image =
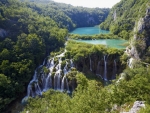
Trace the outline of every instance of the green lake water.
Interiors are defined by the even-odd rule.
[[[90,35],[103,34],[107,34],[110,32],[106,30],[102,30],[98,27],[83,27],[81,28],[77,28],[71,32],[69,33],[73,34],[84,35]]]
[[[116,39],[101,39],[97,40],[76,40],[74,41],[81,42],[92,44],[96,44],[107,45],[105,46],[119,49],[124,49],[127,47],[122,45],[125,43],[127,43],[127,42],[126,40]],[[89,35],[104,34],[108,34],[109,32],[110,31],[102,30],[98,27],[83,27],[81,28],[77,28],[71,32],[70,33],[72,34],[85,35]]]
[[[112,39],[100,39],[98,40],[74,40],[77,42],[82,42],[92,44],[96,44],[107,45],[105,46],[119,49],[124,49],[127,47],[122,45],[123,44],[128,42],[126,40]]]

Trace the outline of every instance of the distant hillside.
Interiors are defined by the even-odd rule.
[[[70,5],[56,3],[51,1],[50,2],[46,1],[39,1],[35,2],[32,0],[32,2],[25,2],[22,0],[0,0],[0,112],[6,109],[11,102],[15,100],[19,97],[23,95],[26,89],[28,83],[31,79],[33,75],[35,68],[39,66],[47,55],[49,55],[51,51],[57,50],[64,46],[65,38],[68,34],[68,30],[72,30],[76,27],[80,27],[91,26],[96,25],[102,22],[108,16],[109,9],[93,9],[78,7],[74,7]]]
[[[77,7],[67,4],[61,3],[57,3],[52,1],[44,0],[29,0],[33,3],[35,3],[34,6],[29,6],[33,9],[37,11],[38,11],[38,13],[43,15],[45,16],[49,16],[58,23],[58,26],[62,28],[68,28],[66,29],[71,30],[75,28],[76,27],[85,27],[94,26],[99,24],[103,22],[107,17],[110,10],[109,8],[93,8]]]
[[[109,29],[112,33],[117,34],[121,37],[125,39],[129,39],[132,35],[131,32],[132,32],[135,25],[136,21],[140,20],[138,19],[145,16],[146,10],[147,9],[149,0],[121,0],[121,2],[120,2],[113,7],[110,12],[107,18],[100,26],[102,29],[107,29],[107,30]]]

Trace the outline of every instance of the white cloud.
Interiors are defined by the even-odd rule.
[[[114,5],[120,1],[121,0],[55,0],[53,1],[64,3],[70,4],[76,6],[91,7],[91,8],[95,7],[106,8],[110,8]]]

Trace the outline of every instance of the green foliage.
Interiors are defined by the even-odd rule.
[[[139,19],[140,18],[145,16],[146,9],[148,5],[149,1],[149,0],[122,0],[112,8],[106,20],[104,21],[106,22],[101,23],[100,27],[103,29],[110,30],[113,34],[118,35],[122,38],[126,39],[130,39],[131,35],[132,37],[132,32],[135,25],[135,21],[136,23]],[[116,18],[115,16],[116,14]]]
[[[108,14],[110,9],[106,8],[91,8],[79,7],[75,7],[69,4],[57,3],[53,1],[49,1],[41,0],[43,1],[35,0],[27,0],[29,1],[33,1],[31,2],[36,4],[32,5],[28,4],[29,6],[40,14],[45,15],[43,16],[48,16],[53,19],[53,20],[57,22],[58,26],[61,28],[65,28],[69,30],[70,31],[74,29],[76,27],[85,27],[97,25],[105,20]]]
[[[88,40],[95,39],[93,40],[98,39],[116,39],[120,38],[116,35],[112,34],[101,34],[92,36],[88,35],[81,35],[73,34],[69,34],[69,37],[68,35],[69,39],[74,39],[78,40],[76,39]]]
[[[36,0],[29,2],[26,0],[0,0],[0,24],[1,28],[7,32],[5,37],[0,37],[0,73],[8,78],[10,82],[11,96],[7,91],[8,87],[4,88],[5,93],[2,92],[0,96],[1,103],[0,104],[0,111],[2,111],[11,101],[15,99],[24,92],[27,85],[33,74],[36,67],[41,64],[44,57],[48,55],[51,51],[55,51],[51,55],[51,57],[58,55],[61,51],[60,52],[61,47],[64,47],[65,39],[68,33],[68,30],[72,30],[76,27],[80,27],[91,26],[96,25],[104,21],[108,14],[109,9],[103,9],[97,8],[95,9],[79,7],[75,7],[70,5],[58,3],[51,1],[42,1]],[[49,71],[44,68],[45,74]],[[87,20],[92,17],[94,21]],[[3,82],[2,85],[6,85]],[[3,96],[7,94],[7,97]]]
[[[92,55],[92,54],[96,54],[94,55],[102,57],[105,55],[109,55],[109,57],[113,57],[114,56],[116,57],[122,54],[123,52],[123,50],[120,50],[112,48],[108,48],[102,45],[98,45],[88,44],[79,42],[71,41],[72,40],[68,41],[68,43],[66,49],[67,51],[65,55],[67,59],[74,58],[72,59],[76,62],[77,61],[82,61],[82,62],[85,60],[82,60]]]
[[[0,72],[1,76],[0,81],[1,81],[0,92],[1,90],[0,97],[0,112],[4,110],[7,106],[9,104],[15,99],[17,98],[25,92],[27,85],[29,81],[32,77],[34,72],[34,70],[37,66],[41,64],[44,57],[50,53],[50,51],[54,50],[63,46],[64,46],[65,41],[65,37],[67,36],[68,31],[65,29],[58,28],[57,22],[56,22],[48,16],[44,16],[33,9],[28,5],[34,6],[34,4],[28,3],[19,2],[18,0],[2,0],[4,1],[0,1],[0,24],[1,28],[0,29],[3,29],[7,31],[7,37],[1,37],[0,40]],[[48,71],[44,69],[45,73]]]
[[[119,108],[114,111],[112,109],[114,105],[123,106],[121,105],[129,104],[129,105],[133,103],[133,102],[137,100],[142,101],[146,101],[148,104],[150,101],[149,95],[150,87],[149,89],[150,81],[150,74],[147,68],[139,67],[141,68],[133,69],[127,69],[123,72],[128,76],[131,76],[124,80],[117,82],[115,82],[110,85],[103,87],[101,83],[97,81],[93,80],[89,80],[81,73],[75,73],[78,85],[76,89],[73,93],[71,97],[70,97],[66,94],[54,91],[51,90],[45,93],[42,97],[30,98],[26,107],[24,110],[24,112],[28,111],[33,113],[36,112],[45,112],[52,113],[50,112],[56,113],[54,112],[68,113],[75,112],[73,113],[78,113],[89,112],[87,113],[94,112],[100,112],[105,113],[107,109],[107,112],[119,112]],[[149,111],[148,107],[145,109],[141,110],[141,113],[146,113]]]
[[[146,105],[146,108],[142,108],[139,112],[140,113],[149,113],[150,111],[150,105]]]

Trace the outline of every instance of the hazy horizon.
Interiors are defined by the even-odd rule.
[[[116,4],[117,3],[121,1],[122,0],[88,0],[90,1],[84,0],[52,0],[56,2],[70,4],[74,6],[80,6],[92,8],[98,7],[101,8],[110,8]]]

